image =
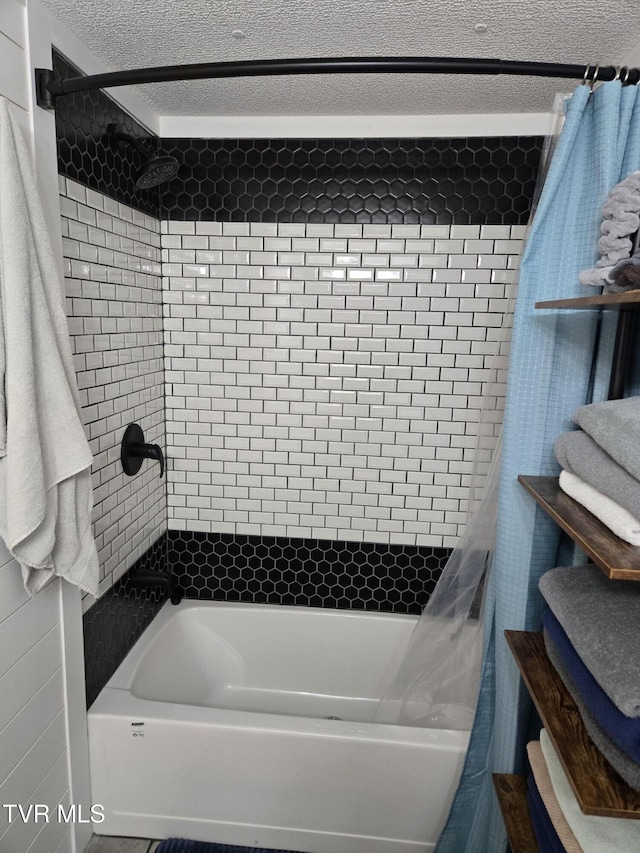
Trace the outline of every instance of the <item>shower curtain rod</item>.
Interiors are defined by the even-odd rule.
[[[37,105],[47,109],[54,109],[57,98],[70,93],[129,85],[185,80],[242,77],[314,74],[392,73],[461,74],[535,76],[571,79],[582,79],[586,82],[607,81],[619,78],[626,84],[637,84],[640,80],[640,70],[610,66],[567,64],[482,58],[418,57],[349,57],[345,58],[310,58],[207,63],[152,67],[59,79],[51,69],[35,68]]]

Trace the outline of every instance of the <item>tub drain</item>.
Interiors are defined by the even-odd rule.
[[[338,716],[334,715],[328,715],[324,718],[330,720],[338,720],[338,721],[342,720],[342,718]]]

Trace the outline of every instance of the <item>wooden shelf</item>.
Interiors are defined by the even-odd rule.
[[[560,489],[557,478],[519,475],[518,480],[536,501],[579,546],[603,572],[609,579],[640,581],[640,547],[630,545],[616,536],[594,516]]]
[[[581,297],[543,301],[535,303],[535,309],[556,309],[560,308],[573,309],[587,309],[602,308],[615,309],[640,307],[640,290],[633,290],[624,292],[594,295]]]
[[[640,793],[633,791],[610,766],[586,734],[579,711],[546,654],[542,634],[517,631],[505,631],[505,636],[521,672],[522,676],[566,773],[581,810],[586,814],[621,818],[640,819]]]
[[[493,781],[512,853],[540,853],[531,821],[527,801],[527,784],[524,776],[503,774],[492,774]]]

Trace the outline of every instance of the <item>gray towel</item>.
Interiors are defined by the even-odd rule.
[[[539,588],[551,610],[564,629],[575,650],[596,680],[623,714],[630,717],[640,717],[640,656],[638,652],[640,617],[640,584],[630,581],[610,581],[592,564],[554,568],[540,578]]]
[[[0,533],[9,550],[22,566],[25,589],[34,595],[56,574],[98,596],[98,561],[91,525],[92,496],[91,467],[92,457],[81,421],[79,399],[64,306],[62,282],[49,241],[28,149],[4,99],[0,97],[0,322],[4,336],[4,361],[0,357],[0,384],[5,392],[0,398],[0,419],[6,426],[4,447],[0,447]]]
[[[640,401],[640,397],[630,397],[625,399],[605,401],[582,406],[573,413],[573,420],[593,438],[595,442],[631,475],[640,481]]]
[[[636,518],[640,518],[640,482],[633,477],[598,445],[588,434],[581,429],[561,435],[557,440],[554,447],[556,458],[562,468],[576,475],[594,488],[613,500],[626,509]]]
[[[572,680],[553,642],[545,630],[544,635],[545,647],[548,657],[574,701],[579,711],[586,731],[597,748],[613,768],[633,790],[640,791],[640,765],[623,752],[612,740],[593,717]]]

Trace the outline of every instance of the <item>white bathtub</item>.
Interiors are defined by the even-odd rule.
[[[183,601],[178,607],[167,603],[108,683],[88,713],[92,792],[92,803],[104,805],[105,821],[92,827],[99,834],[159,838],[172,837],[318,853],[421,853],[432,850],[444,821],[460,773],[469,733],[371,724],[372,713],[417,620],[409,616],[298,607]]]

